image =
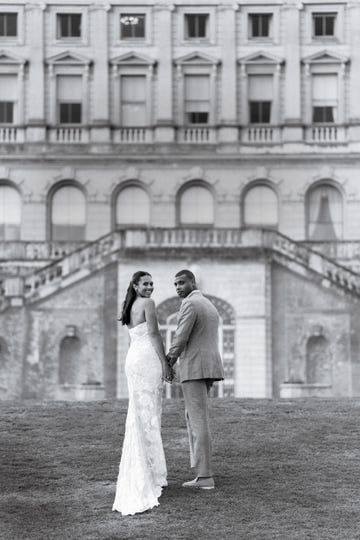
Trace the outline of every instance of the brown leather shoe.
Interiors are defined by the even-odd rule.
[[[185,482],[182,485],[182,487],[190,488],[201,489],[207,490],[214,489],[215,486],[213,477],[205,477],[207,478],[200,477],[196,477],[194,480]]]

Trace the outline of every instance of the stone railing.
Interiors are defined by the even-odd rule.
[[[324,255],[286,237],[273,230],[261,229],[191,229],[174,228],[170,229],[142,229],[123,231],[116,231],[82,247],[55,262],[36,271],[22,280],[23,288],[17,283],[12,285],[17,297],[23,295],[26,302],[45,297],[101,269],[111,262],[118,260],[119,253],[132,250],[167,249],[214,249],[219,251],[237,249],[255,249],[270,253],[275,260],[279,260],[297,273],[318,275],[322,285],[329,288],[332,284],[356,297],[360,297],[360,275],[342,266]],[[0,296],[0,310],[4,304],[4,297],[9,296],[5,279]]]
[[[25,139],[25,132],[24,128],[13,126],[4,126],[0,128],[0,144],[6,144],[23,143]]]
[[[114,143],[127,144],[139,144],[152,143],[154,138],[153,133],[153,129],[144,127],[122,127],[124,128],[113,129],[112,135],[112,139]]]
[[[51,143],[72,144],[84,144],[89,143],[90,136],[89,133],[89,129],[85,127],[69,126],[70,127],[63,126],[59,127],[49,128],[49,140]]]
[[[216,143],[217,139],[217,135],[216,128],[208,126],[196,127],[195,125],[190,127],[179,127],[177,130],[177,142],[181,143],[196,144],[212,144]]]
[[[345,127],[340,125],[326,124],[328,125],[315,125],[306,128],[305,133],[305,138],[306,142],[328,144],[345,143],[347,140],[347,132]]]
[[[45,261],[61,259],[66,255],[81,247],[82,243],[66,242],[37,242],[31,241],[27,242],[19,241],[14,241],[10,242],[0,241],[0,265],[2,260],[9,261],[26,261],[43,260]]]
[[[278,143],[282,142],[282,131],[281,127],[268,125],[257,125],[255,126],[250,126],[241,128],[241,142],[249,144],[271,144]]]

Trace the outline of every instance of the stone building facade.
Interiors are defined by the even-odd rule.
[[[175,328],[178,305],[172,283],[174,272],[185,266],[193,268],[202,290],[218,308],[222,322],[219,335],[227,379],[214,390],[217,396],[269,397],[307,395],[347,396],[360,395],[359,344],[360,191],[358,178],[360,159],[360,5],[358,1],[288,0],[227,2],[223,1],[141,1],[13,2],[2,0],[0,7],[0,272],[2,287],[0,302],[0,398],[88,399],[124,397],[127,391],[123,365],[129,339],[116,319],[131,273],[143,267],[153,274],[161,330],[167,345]],[[178,387],[166,388],[166,396],[179,395]]]

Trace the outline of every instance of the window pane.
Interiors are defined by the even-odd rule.
[[[145,38],[145,14],[120,14],[120,29],[121,39],[132,38]]]
[[[187,113],[186,116],[186,122],[190,124],[207,124],[209,120],[208,113],[204,112],[194,112],[192,113]]]
[[[246,194],[244,202],[244,221],[245,225],[253,225],[276,226],[278,223],[278,210],[277,197],[274,191],[269,186],[256,186],[250,189]]]
[[[57,14],[57,38],[76,37],[81,37],[81,14]]]
[[[136,127],[145,126],[147,122],[146,121],[146,108],[144,104],[123,104],[121,110],[121,124],[124,126],[131,126]]]
[[[52,199],[51,217],[52,229],[52,239],[60,241],[81,240],[85,239],[85,215],[86,211],[84,194],[77,188],[73,186],[65,186],[56,191]]]
[[[0,101],[12,102],[17,99],[18,89],[18,75],[12,75],[0,74]]]
[[[1,13],[0,16],[0,36],[9,37],[16,37],[17,35],[17,13]]]
[[[193,186],[186,189],[183,193],[180,200],[180,222],[182,225],[201,224],[214,224],[214,204],[213,197],[210,191],[204,187],[198,186]]]
[[[70,15],[70,27],[71,37],[81,37],[81,14],[73,14],[75,15]]]
[[[324,107],[313,107],[313,123],[334,123],[335,119],[334,114],[334,109],[335,108],[326,106]]]
[[[143,188],[133,186],[122,189],[118,195],[116,203],[116,225],[148,225],[150,222],[150,202],[148,194]]]
[[[185,14],[185,37],[190,39],[195,38],[206,38],[207,36],[208,14]]]
[[[308,214],[308,231],[310,239],[319,241],[334,240],[338,239],[342,237],[343,218],[342,211],[342,198],[340,192],[334,187],[325,185],[318,187],[311,191],[308,201],[307,216]]]
[[[271,102],[251,101],[250,104],[250,123],[270,123],[271,115]]]
[[[0,123],[13,123],[13,103],[11,102],[0,102]]]
[[[20,238],[21,216],[21,199],[20,195],[16,189],[9,186],[0,186],[0,239],[9,241],[13,240],[17,240]]]
[[[146,99],[146,77],[141,75],[139,76],[121,76],[121,95],[123,101],[140,102],[144,102]]]
[[[81,112],[82,108],[81,103],[60,103],[60,124],[66,124],[71,123],[76,124],[81,123]]]

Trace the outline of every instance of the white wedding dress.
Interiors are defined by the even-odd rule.
[[[163,381],[161,364],[150,339],[147,328],[147,323],[143,322],[129,330],[131,341],[125,364],[125,370],[128,382],[129,400],[124,439],[114,502],[112,509],[120,512],[124,515],[131,515],[148,510],[159,504],[158,499],[161,495],[162,487],[167,485],[167,470],[161,436],[161,412]]]

